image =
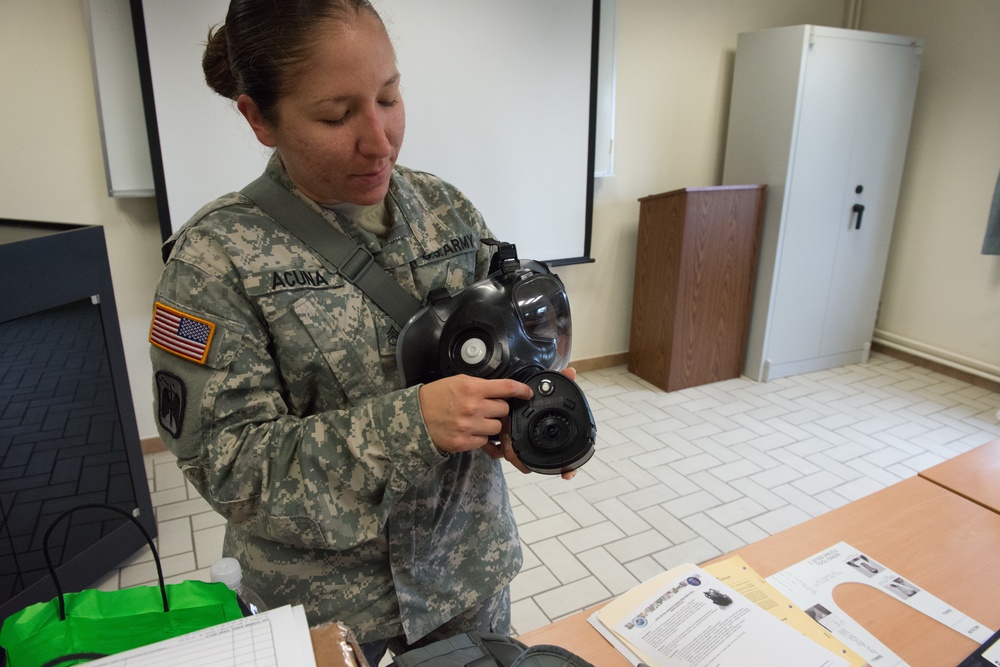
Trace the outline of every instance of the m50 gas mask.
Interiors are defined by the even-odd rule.
[[[429,295],[428,305],[413,315],[403,328],[397,340],[397,363],[404,387],[429,382],[452,375],[465,374],[483,378],[511,378],[530,385],[534,394],[530,401],[510,400],[511,434],[517,456],[530,470],[551,475],[580,468],[593,455],[596,429],[588,403],[576,383],[560,373],[568,364],[571,345],[571,321],[569,303],[563,284],[543,263],[518,259],[515,245],[500,242],[491,262],[489,276],[453,294],[437,289]]]

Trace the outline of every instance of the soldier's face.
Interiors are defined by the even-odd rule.
[[[277,149],[294,185],[313,200],[323,204],[346,202],[362,205],[376,204],[385,197],[404,134],[405,116],[399,88],[400,78],[391,44],[383,28],[374,18],[363,13],[354,21],[327,24],[321,31],[311,59],[289,79],[290,88],[277,104],[278,125],[259,122],[260,128],[247,116],[261,142]]]

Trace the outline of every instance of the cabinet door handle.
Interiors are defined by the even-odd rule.
[[[855,229],[860,229],[862,223],[862,219],[863,213],[865,209],[864,205],[857,203],[852,206],[852,212],[857,214]]]

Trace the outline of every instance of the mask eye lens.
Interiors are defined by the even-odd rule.
[[[571,332],[571,323],[568,299],[561,284],[550,276],[538,274],[518,282],[514,287],[513,295],[525,334],[535,340],[557,343],[557,358],[554,368],[564,368],[569,359],[569,343]]]
[[[552,340],[559,335],[560,315],[569,312],[567,307],[560,314],[558,301],[565,296],[557,283],[544,276],[537,276],[518,283],[515,287],[514,296],[525,332],[533,338]]]
[[[538,296],[533,302],[525,302],[521,311],[524,328],[527,334],[532,337],[550,340],[556,338],[558,330],[555,310],[549,301]]]

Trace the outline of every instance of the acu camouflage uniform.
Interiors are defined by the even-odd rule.
[[[177,234],[156,293],[157,309],[208,331],[206,349],[181,355],[152,346],[159,431],[187,478],[227,521],[224,553],[242,561],[245,581],[269,605],[304,604],[311,624],[333,620],[345,622],[363,642],[404,634],[410,643],[506,586],[522,566],[521,550],[500,464],[481,450],[444,456],[433,445],[421,416],[417,387],[400,389],[395,356],[397,326],[368,298],[241,195],[233,192],[205,206]],[[396,166],[385,203],[393,224],[385,245],[347,219],[305,200],[331,223],[371,250],[379,264],[420,301],[434,288],[459,289],[486,275],[491,250],[479,240],[490,235],[478,211],[453,187],[432,176]],[[295,191],[276,156],[265,171],[288,189]]]

